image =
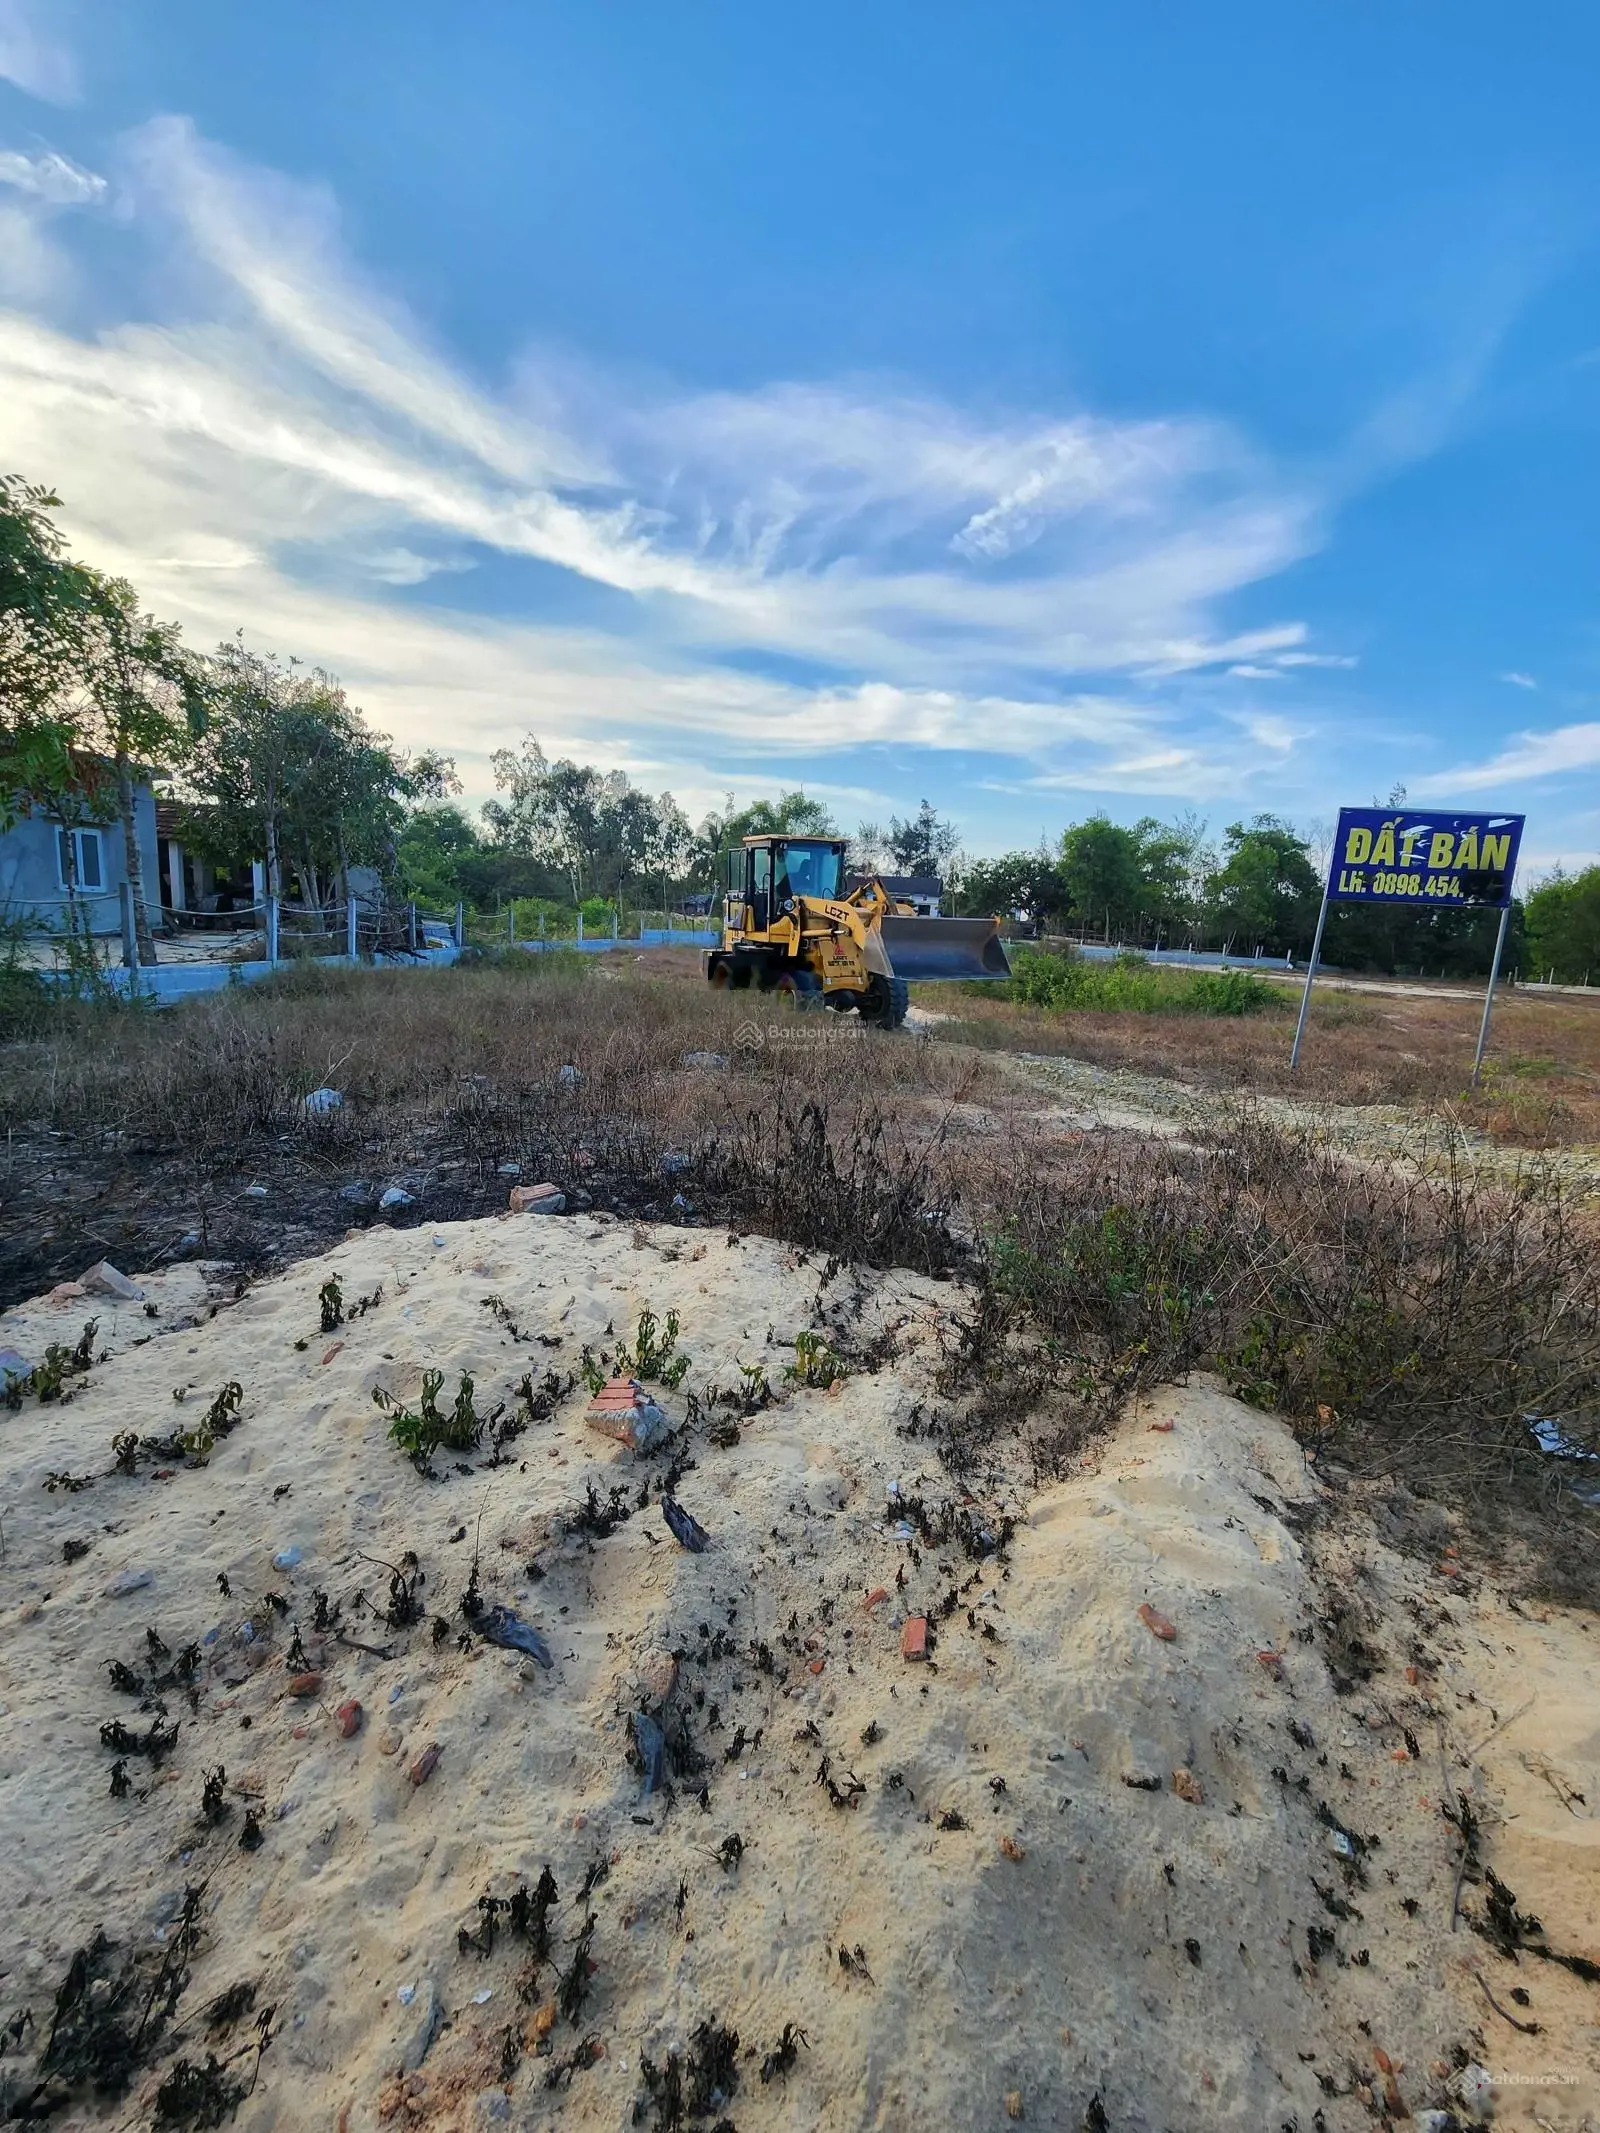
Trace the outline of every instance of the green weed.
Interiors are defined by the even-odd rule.
[[[1274,985],[1252,972],[1239,970],[1187,971],[1151,963],[1140,956],[1120,956],[1113,961],[1093,961],[1048,952],[1019,951],[1010,990],[1012,999],[1047,1008],[1098,1012],[1185,1013],[1212,1016],[1240,1016],[1278,1010],[1286,1003]]]

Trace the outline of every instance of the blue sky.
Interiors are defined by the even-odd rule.
[[[1413,799],[1527,809],[1530,869],[1592,861],[1600,844],[1600,130],[1593,117],[1600,17],[1563,4],[1521,18],[1489,4],[1063,4],[545,6],[540,0],[281,0],[253,9],[187,0],[0,0],[0,462],[60,488],[79,550],[130,575],[202,645],[232,631],[338,671],[375,719],[407,744],[450,748],[474,797],[490,790],[489,754],[524,733],[674,791],[690,810],[802,781],[848,825],[932,798],[980,852],[1029,843],[1094,809],[1227,820],[1269,807],[1310,825],[1405,782]]]

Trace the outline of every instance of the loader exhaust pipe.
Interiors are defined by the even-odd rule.
[[[1011,971],[999,933],[999,922],[996,918],[970,919],[932,918],[883,915],[876,930],[893,976],[908,982],[959,981],[1010,978]]]

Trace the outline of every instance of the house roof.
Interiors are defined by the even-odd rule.
[[[847,887],[853,889],[876,877],[890,895],[906,899],[939,899],[943,892],[942,880],[938,877],[926,876],[855,873],[850,876]]]

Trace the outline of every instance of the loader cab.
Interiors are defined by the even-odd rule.
[[[798,897],[833,900],[839,896],[843,870],[844,842],[810,838],[761,837],[745,840],[740,850],[729,854],[728,903],[743,905],[743,929],[763,935]]]

